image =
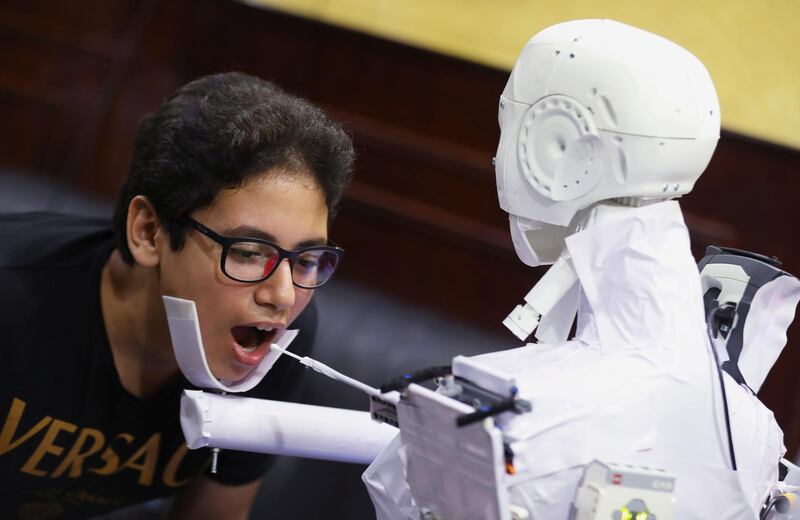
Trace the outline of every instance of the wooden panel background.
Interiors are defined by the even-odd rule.
[[[181,84],[202,74],[239,69],[271,80],[325,107],[348,127],[358,148],[357,178],[347,193],[331,236],[349,250],[341,275],[363,282],[397,297],[499,331],[501,320],[542,273],[525,268],[513,253],[505,215],[497,206],[491,158],[497,141],[496,104],[508,73],[348,31],[227,0],[82,0],[78,3],[6,0],[0,6],[0,161],[1,168],[30,171],[68,180],[84,190],[111,198],[126,175],[137,121]],[[724,132],[714,159],[693,193],[682,202],[698,257],[709,243],[743,248],[781,257],[789,271],[800,272],[800,253],[792,242],[799,218],[794,196],[800,186],[800,152]],[[792,331],[788,348],[760,394],[785,429],[787,443],[794,451],[800,439],[800,406],[796,370],[800,358],[797,331]]]

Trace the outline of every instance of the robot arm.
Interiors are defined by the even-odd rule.
[[[258,399],[185,389],[181,402],[180,421],[188,447],[194,449],[205,447],[304,457],[350,463],[369,464],[397,434],[397,428],[372,420],[368,412]]]

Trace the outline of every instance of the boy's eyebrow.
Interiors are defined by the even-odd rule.
[[[251,226],[244,225],[233,228],[227,228],[221,233],[229,237],[252,238],[256,238],[273,242],[275,242],[275,237],[270,234]]]
[[[225,229],[222,234],[229,237],[254,238],[264,240],[275,243],[277,243],[276,237],[260,229],[250,226],[244,225],[233,228]],[[295,245],[293,249],[323,245],[327,245],[328,241],[324,238],[321,237],[302,241]]]

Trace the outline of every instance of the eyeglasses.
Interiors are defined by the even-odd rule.
[[[344,254],[344,250],[336,245],[304,247],[293,251],[288,251],[266,240],[251,238],[227,237],[219,234],[190,217],[186,216],[178,218],[178,222],[193,228],[223,246],[220,264],[223,273],[228,277],[239,282],[254,283],[263,281],[270,277],[285,258],[289,258],[293,284],[299,288],[311,289],[319,287],[326,283],[332,276]]]

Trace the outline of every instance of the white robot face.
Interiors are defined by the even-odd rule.
[[[710,160],[719,137],[720,113],[716,92],[706,69],[696,57],[677,45],[651,33],[609,20],[580,20],[555,25],[537,34],[527,43],[515,65],[500,100],[499,117],[501,136],[496,156],[496,179],[500,206],[509,213],[512,235],[519,257],[531,266],[555,262],[563,247],[563,238],[573,232],[575,213],[600,201],[619,198],[668,199],[688,193]]]

